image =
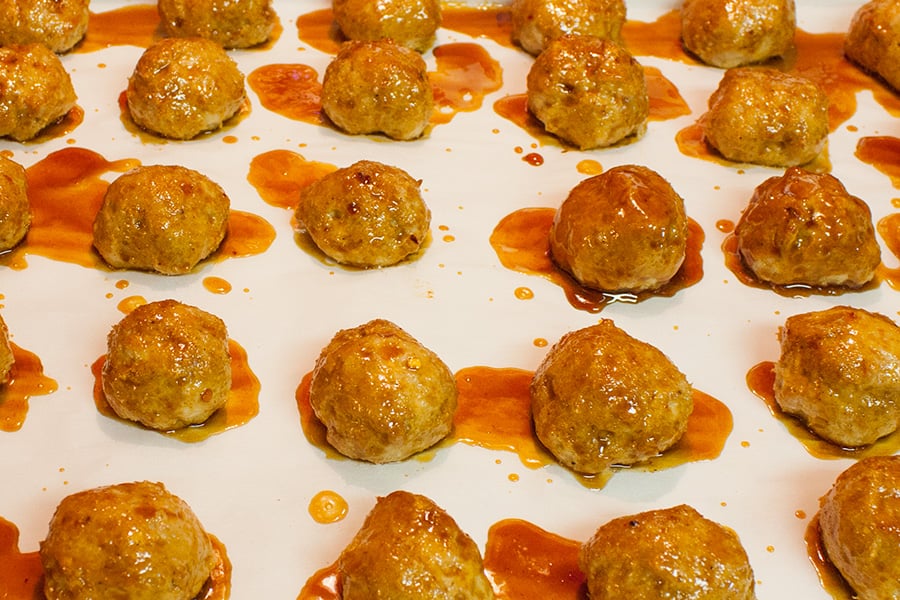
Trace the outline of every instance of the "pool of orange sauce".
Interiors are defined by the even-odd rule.
[[[804,537],[808,556],[816,572],[822,586],[831,596],[835,600],[855,600],[857,597],[843,577],[828,557],[822,542],[818,514],[810,520],[807,526]]]
[[[30,397],[38,395],[48,395],[59,389],[56,381],[44,375],[42,362],[37,355],[20,347],[14,343],[10,342],[14,361],[10,373],[8,381],[0,385],[0,431],[11,432],[18,431],[23,425],[27,415]]]
[[[266,203],[273,206],[293,211],[298,204],[301,190],[322,177],[337,170],[337,166],[327,163],[307,160],[301,155],[293,151],[280,149],[263,153],[254,157],[251,162],[247,179]]]

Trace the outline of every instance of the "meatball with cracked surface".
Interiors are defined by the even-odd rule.
[[[0,155],[0,252],[8,251],[20,243],[25,237],[30,227],[32,219],[32,214],[27,192],[27,181],[25,168],[16,162]]]
[[[859,7],[852,18],[844,46],[844,53],[852,61],[867,71],[876,74],[896,90],[900,90],[900,4],[893,0],[872,0]]]
[[[693,391],[686,378],[669,359],[656,347],[632,337],[607,318],[597,324],[565,334],[549,351],[535,373],[530,388],[533,422],[538,439],[562,464],[580,473],[593,474],[602,473],[615,466],[636,464],[658,455],[677,443],[687,429],[688,419],[693,409]]]
[[[621,42],[621,32],[626,19],[626,8],[624,0],[514,0],[510,6],[512,32],[512,40],[529,53],[536,56],[553,40],[567,34],[589,35]]]
[[[374,463],[385,463],[403,460],[436,444],[450,433],[457,404],[457,389],[454,375],[435,353],[425,347],[404,330],[388,320],[376,319],[360,326],[339,331],[320,353],[311,376],[310,403],[317,417],[326,426],[328,442],[344,456]]]
[[[565,35],[551,42],[536,58],[527,75],[527,105],[529,110],[543,125],[548,132],[582,150],[610,146],[630,136],[640,136],[646,128],[646,121],[649,114],[649,98],[643,68],[624,47],[613,41],[585,35]]]
[[[375,2],[368,0],[332,0],[332,8],[335,21],[346,39],[355,40],[374,41],[387,38],[419,52],[425,52],[434,44],[436,33],[442,22],[442,13],[440,0],[382,0]]]
[[[277,18],[269,0],[159,0],[157,5],[162,27],[166,35],[173,37],[199,37],[212,40],[227,48],[248,48],[262,44],[268,40],[276,24]]]
[[[244,78],[236,63],[216,41],[193,37],[189,38],[166,38],[154,43],[142,53],[128,82],[126,93],[127,108],[133,121],[143,129],[166,138],[185,140],[194,138],[202,133],[216,130],[238,113],[245,101]]]
[[[50,522],[47,537],[41,543],[39,552],[45,575],[43,589],[46,600],[89,600],[99,598],[127,598],[131,600],[192,600],[200,593],[220,558],[200,521],[185,501],[168,491],[163,484],[143,481],[117,484],[89,489],[62,498]]]
[[[40,134],[42,130],[65,117],[76,104],[77,98],[70,76],[57,55],[42,43],[0,45],[0,137],[7,137],[20,142],[31,140]]]
[[[89,0],[0,0],[0,45],[42,43],[56,53],[63,53],[69,51],[83,39],[87,31],[89,19]]]
[[[665,284],[677,273],[685,258],[688,229],[688,223],[683,200],[663,177],[649,168],[635,165],[623,165],[582,181],[572,189],[557,211],[550,231],[550,248],[552,260],[582,285],[599,290],[636,292],[655,289]]]
[[[387,39],[373,41],[348,41],[343,43],[338,53],[327,67],[323,76],[321,99],[322,108],[327,117],[341,130],[352,135],[381,133],[395,140],[411,140],[422,136],[428,126],[434,107],[433,89],[429,81],[424,60],[417,52]]]
[[[743,261],[759,280],[779,285],[799,284],[822,287],[839,286],[858,288],[872,280],[881,261],[881,254],[870,209],[864,201],[850,194],[838,179],[827,173],[813,173],[798,167],[791,167],[782,175],[769,178],[756,188],[735,229],[739,252]]]
[[[8,328],[2,316],[0,316],[0,385],[8,383],[15,360],[11,344],[10,345]]]
[[[585,574],[590,597],[595,599],[616,598],[661,598],[703,600],[751,600],[756,599],[754,575],[748,556],[737,534],[729,528],[706,518],[689,505],[678,505],[670,508],[654,510],[616,518],[601,526],[589,540],[582,545],[578,563]]]
[[[484,572],[482,556],[475,542],[463,531],[449,514],[427,497],[404,491],[396,491],[378,499],[357,534],[340,555],[337,568],[343,600],[367,600],[375,598],[389,598],[393,600],[488,600],[494,597],[492,587]]]
[[[781,355],[775,366],[774,396],[782,410],[803,420],[811,431],[828,441],[843,447],[854,448],[868,445],[900,428],[900,327],[884,315],[846,306],[837,306],[829,309],[795,315],[788,318],[779,332]]]
[[[189,272],[217,249],[226,235],[230,206],[229,198],[220,186],[199,172],[177,165],[153,165],[139,167],[118,177],[109,185],[93,225],[93,244],[106,263],[115,268],[146,270],[168,275],[177,275]]]
[[[196,307],[173,300],[162,300],[137,307],[111,328],[107,338],[107,351],[101,374],[102,391],[107,402],[119,417],[136,422],[155,430],[170,431],[204,422],[226,403],[231,387],[231,366],[226,326],[221,319]]]
[[[420,193],[421,182],[414,179],[402,169],[373,161],[362,160],[325,176],[303,189],[295,214],[298,226],[307,232],[321,251],[339,263],[365,268],[389,266],[398,263],[421,249],[429,236],[430,212]]]
[[[828,112],[828,97],[818,84],[801,76],[761,67],[739,67],[726,71],[717,88],[710,97],[707,112],[701,120],[705,140],[725,158],[731,161],[778,167],[798,166],[809,163],[818,157],[825,147],[829,131]]]

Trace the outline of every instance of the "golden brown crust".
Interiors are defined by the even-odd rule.
[[[199,37],[212,40],[227,48],[249,48],[266,42],[275,27],[277,17],[271,5],[271,0],[159,0],[157,4],[162,26],[167,36],[178,37]]]
[[[69,51],[82,40],[87,31],[89,19],[89,0],[0,0],[0,45],[42,43],[55,52],[62,53]]]
[[[8,328],[2,316],[0,316],[0,385],[6,384],[9,380],[13,366],[15,361],[13,351],[9,339],[9,335]]]
[[[844,47],[845,55],[864,69],[879,76],[895,90],[900,90],[900,26],[900,4],[892,0],[873,0],[860,6],[852,18]]]
[[[536,56],[553,40],[567,34],[587,35],[621,42],[621,31],[626,19],[626,6],[624,0],[513,0],[510,6],[512,33],[512,40],[529,53]]]
[[[332,8],[335,21],[345,37],[352,40],[375,41],[386,38],[419,52],[425,52],[434,44],[436,32],[442,21],[441,4],[439,0],[380,0],[376,2],[369,0],[332,0]]]
[[[32,214],[27,192],[27,181],[25,168],[8,158],[0,155],[0,252],[10,250],[22,241],[28,232],[32,219]]]

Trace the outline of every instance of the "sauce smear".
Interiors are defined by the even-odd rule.
[[[28,402],[30,397],[36,395],[48,395],[59,389],[56,381],[45,376],[43,372],[43,366],[38,356],[10,342],[14,361],[10,371],[9,379],[6,383],[0,384],[0,431],[11,432],[18,431],[23,426],[28,410]]]

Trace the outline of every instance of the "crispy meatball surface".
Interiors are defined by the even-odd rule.
[[[780,331],[781,357],[775,365],[775,399],[783,411],[800,417],[815,434],[837,445],[850,448],[868,445],[900,428],[900,328],[886,316],[847,306],[838,306],[826,310],[795,315],[788,318]]]
[[[30,227],[32,216],[30,205],[27,193],[27,181],[25,169],[19,164],[5,157],[0,154],[0,252],[10,250],[22,241],[26,235]]]
[[[345,41],[335,58],[329,63],[323,76],[321,102],[324,113],[340,129],[352,135],[380,133],[397,140],[410,140],[422,136],[428,126],[434,107],[433,91],[427,75],[425,62],[418,53],[389,39],[373,41]]]
[[[482,557],[476,543],[459,528],[454,519],[427,497],[403,491],[397,491],[378,499],[359,531],[342,553],[337,564],[343,600],[389,599],[394,600],[486,600],[494,597],[492,588],[484,572]]]
[[[340,263],[364,268],[389,266],[397,263],[420,250],[429,236],[430,212],[420,193],[420,183],[402,169],[372,161],[363,160],[329,174],[303,189],[296,211],[296,220],[299,227],[306,230],[316,244],[327,256]]]
[[[828,557],[854,591],[854,597],[863,600],[878,600],[900,597],[900,494],[900,456],[863,458],[839,475],[830,491],[822,498],[819,516],[820,537]]]
[[[529,53],[536,56],[552,41],[567,34],[589,35],[621,42],[621,31],[626,19],[626,8],[624,0],[514,0],[510,6],[512,29],[512,40]]]
[[[103,393],[111,408],[122,418],[138,422],[149,428],[166,431],[202,423],[226,403],[231,387],[231,366],[226,327],[221,319],[198,308],[172,300],[163,300],[139,306],[112,327],[107,339],[107,354],[102,368],[101,379]]]
[[[221,187],[200,173],[180,166],[154,165],[140,167],[118,177],[108,188],[93,225],[93,243],[99,254],[111,267],[153,271],[169,275],[186,274],[216,250],[226,235],[231,201]]]
[[[544,126],[547,131],[582,150],[613,145],[632,135],[641,135],[645,129],[649,110],[649,98],[642,66],[618,43],[592,36],[566,35],[551,42],[536,58],[527,75],[527,104],[530,111]]]
[[[578,563],[586,576],[590,597],[595,599],[656,598],[704,600],[755,600],[753,571],[746,553],[736,533],[731,529],[707,519],[690,506],[679,505],[671,508],[654,510],[614,519],[600,527],[590,539],[582,545]]]
[[[652,458],[674,445],[684,434],[693,406],[692,389],[686,378],[664,354],[656,348],[630,336],[606,318],[597,324],[565,334],[550,350],[536,371],[531,384],[532,415],[536,434],[542,443],[562,464],[582,473],[597,474],[617,465],[630,465]]]
[[[310,403],[316,415],[327,429],[327,440],[336,450],[348,457],[376,463],[400,461],[434,445],[450,433],[457,402],[457,390],[454,375],[439,358],[397,325],[385,320],[377,319],[354,328],[339,331],[322,351],[313,370],[310,391]]]
[[[873,0],[862,5],[853,16],[845,42],[844,51],[846,56],[864,69],[879,76],[895,90],[900,90],[900,5],[894,0]]]
[[[829,130],[827,96],[817,84],[803,77],[768,68],[740,67],[727,71],[709,100],[709,108],[702,121],[705,140],[724,157],[732,161],[782,167],[802,165],[811,162],[824,150]]]
[[[7,326],[1,315],[0,318],[0,385],[6,384],[9,380],[12,368],[15,361],[13,351],[9,339],[9,335]]]
[[[436,32],[442,21],[441,5],[440,0],[381,0],[377,2],[370,0],[332,0],[332,4],[334,19],[344,36],[351,40],[375,41],[387,38],[419,52],[425,52],[434,44]]]
[[[40,555],[45,574],[43,590],[47,600],[92,600],[100,598],[127,598],[131,600],[192,600],[201,590],[219,560],[207,533],[189,506],[159,483],[135,482],[90,489],[62,498],[50,522],[47,537],[40,545]]]
[[[783,175],[769,178],[756,188],[735,229],[739,253],[746,264],[760,280],[779,285],[802,284],[816,286],[842,286],[856,288],[872,280],[880,263],[881,255],[870,210],[865,202],[849,193],[839,180],[832,175],[812,173],[792,166]]]
[[[217,129],[240,110],[245,100],[244,78],[237,65],[217,42],[201,38],[166,38],[155,43],[145,50],[139,59],[129,80],[126,92],[127,107],[134,122],[143,129],[167,138],[183,140],[191,139],[202,133]]]
[[[685,48],[706,64],[723,68],[728,68],[760,62],[783,55],[793,47],[796,24],[795,4],[793,0],[684,0],[681,9],[682,41]]]
[[[27,141],[34,138],[47,127],[63,118],[76,104],[77,97],[69,75],[58,56],[45,45],[38,43],[0,46],[0,137],[8,137],[16,141]]]
[[[62,53],[69,51],[82,40],[87,30],[89,18],[89,0],[0,0],[0,45],[42,43],[55,52]]]
[[[166,35],[174,37],[198,37],[212,40],[226,48],[249,48],[266,42],[274,29],[277,17],[271,5],[271,0],[158,0],[157,4],[162,26]]]
[[[685,258],[688,224],[683,200],[662,176],[643,166],[623,165],[582,181],[572,189],[557,211],[550,231],[550,248],[553,261],[583,285],[600,290],[634,292],[657,288],[665,284],[677,273]]]

